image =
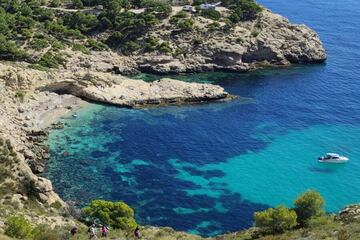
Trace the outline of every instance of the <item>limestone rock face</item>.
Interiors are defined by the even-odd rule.
[[[121,56],[115,52],[107,51],[95,51],[90,54],[82,54],[81,52],[77,52],[69,51],[68,53],[71,57],[67,59],[66,68],[69,71],[73,72],[82,71],[86,69],[90,71],[103,72],[110,72],[118,74],[130,75],[134,74],[139,73],[136,64],[131,57]]]
[[[103,75],[101,80],[91,81],[86,80],[76,81],[63,81],[45,86],[42,90],[71,94],[88,100],[116,105],[124,107],[137,107],[152,106],[170,104],[174,104],[195,103],[207,101],[225,99],[230,97],[228,93],[224,91],[222,87],[210,84],[190,83],[166,78],[150,83],[139,80],[134,80],[123,77],[119,77],[107,75]],[[96,79],[96,76],[86,76],[91,79]]]
[[[47,80],[49,76],[47,73],[30,69],[16,67],[5,64],[0,64],[0,79],[4,81],[5,86],[11,89],[16,90],[25,90],[30,88],[36,82],[40,82],[45,81]]]
[[[246,61],[265,61],[277,63],[303,63],[320,62],[326,60],[326,53],[318,35],[311,29],[304,25],[291,24],[288,20],[281,16],[265,10],[260,16],[257,24],[262,27],[259,31],[259,35],[248,50],[245,56]]]

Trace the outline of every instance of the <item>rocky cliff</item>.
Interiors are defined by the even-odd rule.
[[[213,21],[201,17],[197,17],[195,22],[198,27],[198,31],[194,34],[184,33],[174,34],[174,30],[164,31],[165,26],[151,33],[152,35],[169,41],[172,48],[181,48],[184,52],[177,57],[166,55],[155,55],[151,54],[138,56],[135,61],[139,70],[160,73],[169,73],[194,72],[218,70],[235,71],[242,72],[268,65],[279,66],[301,63],[312,63],[321,62],[326,59],[326,53],[318,35],[312,30],[304,25],[298,25],[290,23],[286,18],[266,10],[261,12],[256,20],[249,22],[245,22],[238,25],[228,32],[216,31],[210,31],[207,26]]]
[[[181,31],[167,19],[154,26],[151,31],[137,40],[146,44],[146,39],[153,39],[159,47],[162,43],[167,48],[167,52],[156,50],[148,52],[142,47],[128,55],[117,54],[116,52],[103,51],[91,52],[91,54],[72,53],[66,64],[66,69],[75,71],[86,68],[91,70],[109,72],[128,75],[140,72],[147,72],[164,74],[175,73],[184,73],[214,71],[229,71],[242,72],[270,66],[288,66],[292,64],[320,63],[325,61],[327,56],[323,45],[317,33],[305,25],[293,24],[287,19],[264,8],[253,21],[240,22],[227,30],[225,20],[216,21],[196,15],[191,17],[194,23],[194,29],[190,31]],[[227,15],[227,9],[223,8],[219,10],[225,19]],[[98,40],[104,40],[103,36],[99,35]],[[179,11],[173,11],[172,16]]]

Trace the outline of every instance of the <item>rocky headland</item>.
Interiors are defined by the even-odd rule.
[[[247,22],[238,25],[231,31],[227,33],[216,31],[209,31],[206,26],[214,22],[211,20],[199,17],[195,22],[198,27],[198,31],[191,36],[184,34],[180,34],[174,38],[172,30],[163,31],[163,28],[153,31],[150,35],[163,39],[169,40],[171,46],[183,49],[185,53],[181,54],[177,57],[166,55],[156,55],[152,54],[136,56],[135,61],[138,70],[159,73],[173,73],[196,72],[212,71],[216,70],[242,72],[262,68],[265,66],[288,66],[292,64],[305,63],[314,63],[323,62],[326,58],[326,53],[318,35],[311,29],[304,25],[292,24],[285,18],[268,10],[263,10],[255,21]]]
[[[127,56],[121,55],[111,52],[105,52],[99,51],[95,54],[87,55],[79,52],[72,54],[66,64],[67,69],[75,70],[87,68],[96,71],[104,71],[127,75],[142,72],[147,72],[161,74],[172,74],[214,71],[221,71],[244,72],[266,67],[274,67],[289,66],[293,64],[322,63],[327,58],[325,49],[317,33],[305,25],[293,24],[283,17],[268,10],[264,9],[255,20],[240,23],[227,32],[209,29],[216,21],[199,16],[193,18],[196,31],[188,32],[180,31],[168,21],[164,21],[160,24],[155,26],[150,33],[143,37],[155,39],[160,44],[166,43],[169,52],[165,53],[159,51],[145,52],[141,49]],[[219,22],[220,26],[224,26],[226,22]],[[223,10],[225,15],[227,10]]]

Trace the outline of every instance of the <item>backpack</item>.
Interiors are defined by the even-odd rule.
[[[87,232],[90,233],[91,231],[91,227],[89,227]]]

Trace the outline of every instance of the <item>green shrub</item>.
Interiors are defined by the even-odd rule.
[[[180,19],[184,19],[188,17],[188,13],[187,13],[184,11],[179,11],[179,12],[172,16],[170,20],[170,23],[176,24],[179,20]]]
[[[256,29],[251,32],[251,36],[256,38],[260,33],[260,30]]]
[[[48,68],[36,63],[32,64],[30,64],[29,67],[36,70],[43,71],[47,71],[48,69]]]
[[[158,47],[158,45],[159,39],[158,39],[154,37],[151,36],[145,39],[145,45],[144,50],[147,52],[151,52],[155,51]]]
[[[221,17],[221,13],[218,11],[214,9],[203,9],[205,10],[201,10],[200,15],[204,17],[210,19],[218,21]]]
[[[58,201],[56,201],[50,205],[52,206],[50,207],[57,209],[61,209],[62,208],[62,204]]]
[[[92,14],[86,14],[79,12],[75,12],[77,13],[68,14],[64,19],[64,25],[72,29],[78,30],[84,33],[88,32],[94,29],[98,26],[99,22],[96,16]]]
[[[258,13],[262,11],[262,8],[253,0],[223,0],[222,2],[223,6],[227,7],[235,11],[231,12],[237,15],[237,21],[235,22],[241,21],[250,20],[254,19],[257,15]]]
[[[181,19],[177,22],[176,27],[184,31],[189,31],[193,29],[193,27],[194,21],[192,19],[186,18],[188,19]]]
[[[302,226],[307,226],[311,218],[322,216],[325,213],[324,208],[324,200],[321,195],[317,192],[313,190],[308,190],[294,201],[295,208],[294,208],[297,214],[298,218],[298,223]]]
[[[210,31],[214,31],[219,29],[220,28],[220,24],[218,22],[214,22],[212,23],[211,23],[207,26]]]
[[[56,50],[54,51],[65,49],[66,45],[63,43],[55,39],[52,39],[50,42],[51,45],[53,50]]]
[[[232,23],[236,23],[240,22],[244,18],[242,9],[240,8],[236,8],[232,10],[228,18]]]
[[[84,7],[83,4],[84,3],[80,0],[72,0],[72,7],[75,8],[80,8],[80,9]]]
[[[23,51],[18,48],[15,42],[8,40],[5,36],[1,35],[0,36],[0,59],[7,60],[22,60],[26,58],[27,56],[27,54]]]
[[[228,19],[225,20],[225,25],[221,28],[224,33],[230,33],[233,28],[234,28],[235,24],[236,23],[234,23]]]
[[[284,206],[279,206],[274,209],[272,208],[259,212],[255,212],[254,216],[255,226],[259,227],[264,231],[270,233],[282,233],[295,227],[297,224],[296,220],[297,218],[296,212],[293,210],[291,210]]]
[[[73,51],[79,51],[85,54],[89,54],[90,53],[89,49],[85,46],[81,44],[74,44],[72,48]]]
[[[236,40],[236,42],[240,44],[244,42],[244,39],[240,37],[239,36]]]
[[[123,202],[114,202],[102,200],[93,200],[87,208],[86,206],[83,210],[84,215],[92,220],[97,220],[101,222],[114,228],[125,229],[134,229],[137,225],[134,218],[134,212],[128,205]]]
[[[335,216],[334,214],[330,215],[325,215],[326,214],[317,217],[313,217],[308,220],[308,226],[312,228],[320,227],[332,224],[333,222],[334,224]]]
[[[155,0],[141,0],[140,5],[142,6],[140,7],[146,8],[146,11],[150,12],[154,12],[161,18],[163,18],[169,16],[172,11],[172,8],[170,4]]]
[[[32,231],[33,240],[56,240],[61,239],[61,236],[57,232],[46,225],[37,225]]]
[[[172,52],[172,50],[168,42],[162,42],[158,47],[159,51],[163,53],[168,53]]]
[[[32,40],[29,45],[32,49],[39,50],[43,49],[49,46],[49,44],[47,40],[43,38],[37,38],[33,40]]]
[[[203,40],[199,38],[195,38],[193,41],[193,44],[197,45],[201,45],[203,42]]]
[[[38,64],[44,67],[51,68],[57,68],[61,65],[64,65],[65,63],[65,59],[59,54],[54,54],[50,52],[46,52],[38,62]]]
[[[22,189],[19,189],[19,192],[26,195],[30,200],[34,200],[38,197],[38,193],[39,193],[34,180],[24,180],[22,183]],[[30,202],[37,203],[36,201],[35,201],[28,201],[28,204],[32,203]]]
[[[85,36],[81,34],[80,30],[76,29],[69,29],[65,26],[55,21],[46,21],[45,24],[45,29],[53,36],[59,39],[73,38],[78,39],[83,39],[84,37]],[[89,26],[83,25],[81,27],[87,27]]]
[[[206,0],[194,0],[193,3],[194,6],[198,6],[207,2]]]
[[[25,92],[19,90],[15,92],[15,97],[18,98],[19,98],[20,102],[23,102],[26,94]]]
[[[141,47],[137,42],[133,41],[130,41],[126,42],[122,49],[122,52],[127,55],[128,55],[140,49]]]
[[[60,0],[52,0],[50,3],[50,7],[59,7],[61,3]]]
[[[186,52],[187,54],[186,48],[183,48],[180,47],[176,48],[174,53],[173,54],[174,57],[178,57],[182,55],[186,55]]]
[[[19,239],[26,239],[30,237],[31,236],[32,228],[29,221],[22,216],[9,216],[6,221],[5,234],[11,237]]]
[[[11,176],[11,174],[8,169],[5,168],[1,166],[0,169],[0,182],[2,182],[7,178]]]
[[[110,46],[116,46],[121,43],[124,39],[124,35],[121,32],[117,31],[115,32],[113,32],[106,41],[106,43]]]
[[[97,51],[101,51],[109,49],[107,48],[109,47],[105,44],[92,39],[90,39],[86,42],[86,46],[92,50]]]

